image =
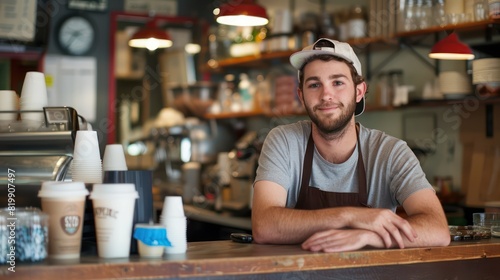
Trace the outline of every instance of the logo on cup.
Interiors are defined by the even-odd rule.
[[[80,221],[81,221],[80,217],[75,215],[67,215],[69,216],[65,216],[61,217],[61,220],[60,220],[63,231],[69,235],[71,235],[75,234],[78,230],[80,225]]]
[[[94,216],[97,218],[103,218],[110,217],[116,219],[117,217],[118,211],[109,208],[99,207],[95,207],[94,210]]]

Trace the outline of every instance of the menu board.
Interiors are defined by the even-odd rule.
[[[0,38],[26,42],[34,42],[36,27],[37,0],[0,0]]]

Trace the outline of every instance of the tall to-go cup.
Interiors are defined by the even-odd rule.
[[[135,206],[135,201],[139,196],[134,184],[94,184],[90,197],[93,203],[94,217],[96,232],[98,256],[102,258],[125,258],[129,256],[133,224],[133,218]]]
[[[80,257],[83,217],[86,197],[89,193],[83,182],[65,182],[47,181],[42,183],[38,196],[41,198],[42,210],[49,215],[49,257],[56,259],[75,259]]]

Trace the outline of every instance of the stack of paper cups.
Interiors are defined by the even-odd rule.
[[[41,111],[39,112],[29,112],[21,113],[21,120],[29,120],[41,122],[44,122],[45,118],[42,109],[48,105],[47,87],[46,89],[45,75],[43,73],[31,71],[26,73],[21,93],[20,100],[20,111]]]
[[[78,130],[76,136],[75,141],[73,158],[71,166],[72,178],[73,181],[78,181],[88,183],[102,183],[102,167],[98,140],[96,131],[88,131]]]
[[[166,196],[164,200],[163,208],[162,213],[160,217],[160,224],[166,227],[167,234],[167,238],[171,244],[171,246],[165,248],[165,254],[178,254],[185,253],[187,249],[187,237],[186,239],[187,221],[184,212],[182,198],[181,196]]]

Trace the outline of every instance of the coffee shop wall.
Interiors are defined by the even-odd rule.
[[[96,11],[80,9],[72,9],[68,8],[68,0],[51,0],[51,15],[48,46],[46,51],[47,55],[66,55],[57,44],[56,37],[58,25],[62,20],[71,15],[78,14],[82,15],[89,19],[96,29],[96,40],[93,47],[85,56],[93,57],[97,60],[96,105],[96,121],[92,123],[93,129],[98,131],[101,151],[103,150],[107,140],[107,133],[115,128],[109,126],[108,113],[109,73],[110,38],[115,35],[110,33],[110,14],[113,12],[119,12],[124,10],[126,0],[108,0],[105,9],[101,11]],[[205,3],[201,5],[195,0],[182,0],[177,2],[177,14],[180,16],[185,16],[202,17],[209,14],[206,12],[211,3]]]

